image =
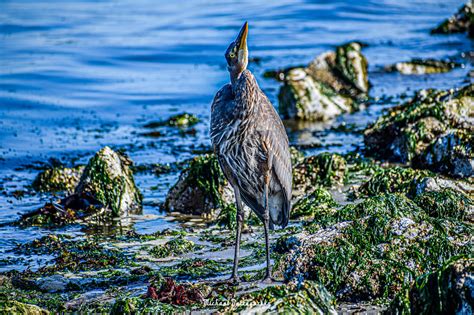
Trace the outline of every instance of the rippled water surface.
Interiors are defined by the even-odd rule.
[[[228,80],[223,53],[245,20],[249,20],[250,69],[256,74],[258,82],[273,102],[277,104],[278,83],[261,77],[264,70],[308,63],[316,55],[347,41],[358,40],[369,45],[363,50],[369,61],[369,76],[373,87],[370,96],[377,98],[398,97],[424,87],[450,88],[465,84],[471,65],[460,53],[472,51],[473,45],[463,34],[448,36],[430,36],[428,30],[457,10],[462,1],[412,1],[406,0],[366,1],[147,1],[94,1],[0,1],[0,190],[0,224],[17,219],[17,214],[36,208],[51,199],[51,195],[28,195],[15,199],[13,192],[31,184],[38,171],[31,167],[55,158],[68,165],[86,163],[92,154],[104,145],[124,149],[136,163],[167,163],[184,160],[209,148],[208,131],[210,104],[215,93]],[[142,174],[137,176],[137,182],[145,197],[144,215],[132,219],[137,229],[148,232],[163,229],[176,224],[162,214],[157,204],[164,200],[168,186],[178,178],[176,174],[158,176]],[[296,125],[287,122],[292,144],[319,144],[312,152],[325,151],[347,152],[362,146],[361,135],[321,132],[331,124]],[[381,69],[384,65],[413,58],[454,58],[466,65],[447,74],[425,76],[405,76],[383,73]],[[196,127],[196,135],[183,135],[165,129],[165,136],[155,139],[142,136],[145,122],[166,118],[175,113],[184,111],[196,114],[202,121]],[[24,229],[0,227],[0,253],[14,245],[51,231],[36,228]],[[333,124],[354,123],[360,127],[375,119],[382,108],[394,103],[382,102],[355,114],[340,116]],[[60,232],[82,233],[79,227],[70,227]]]

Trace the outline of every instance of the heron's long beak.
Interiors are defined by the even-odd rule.
[[[239,50],[243,50],[247,51],[247,42],[248,28],[248,24],[246,21],[239,33],[235,42],[237,43]]]

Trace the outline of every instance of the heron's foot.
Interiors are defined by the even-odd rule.
[[[241,281],[238,275],[233,275],[228,279],[227,278],[226,283],[233,285],[238,285]]]
[[[275,282],[276,280],[269,274],[267,274],[262,281],[262,283],[267,284],[271,284]]]

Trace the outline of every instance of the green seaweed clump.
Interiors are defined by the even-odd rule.
[[[207,155],[196,156],[182,172],[176,184],[168,192],[165,203],[165,208],[169,211],[175,211],[186,214],[209,215],[215,214],[215,210],[220,208],[229,202],[223,198],[227,183],[218,163],[217,158],[212,154]]]
[[[388,193],[402,193],[411,196],[415,196],[417,187],[421,181],[425,178],[432,176],[432,174],[428,171],[420,170],[416,170],[409,168],[405,168],[396,166],[398,167],[382,168],[375,172],[369,180],[365,182],[359,187],[358,192],[364,195],[371,196]]]
[[[84,166],[78,166],[73,168],[57,167],[45,170],[37,175],[32,185],[35,190],[42,192],[60,192],[64,191],[69,192],[73,192],[78,183],[84,169]]]
[[[317,185],[329,186],[338,185],[342,185],[344,182],[347,164],[345,158],[338,154],[322,153],[318,155],[306,157],[303,162],[293,167],[293,184],[295,189],[304,192],[308,191]]]
[[[228,306],[224,307],[221,311],[228,313],[268,313],[291,314],[295,313],[300,314],[337,314],[335,308],[335,301],[331,294],[321,285],[313,281],[305,281],[297,287],[292,287],[285,285],[269,286],[262,290],[246,293],[238,297]]]
[[[435,28],[431,30],[431,34],[442,34],[463,33],[467,32],[470,38],[474,38],[474,13],[472,1],[468,0],[468,2],[460,8],[456,14],[450,18],[445,20],[439,25]]]
[[[291,218],[293,219],[303,217],[308,217],[315,218],[319,216],[326,216],[329,212],[333,212],[335,207],[338,205],[335,201],[330,192],[324,188],[318,187],[313,192],[297,201],[292,208],[291,213]]]
[[[163,245],[158,245],[151,248],[148,252],[154,257],[159,258],[163,258],[171,256],[177,256],[183,254],[188,253],[195,250],[199,248],[195,243],[187,239],[182,236],[180,236],[170,240]]]
[[[474,221],[474,201],[462,193],[451,189],[447,188],[440,191],[429,191],[421,193],[414,198],[414,202],[432,217],[472,222]]]
[[[107,146],[96,153],[90,160],[84,171],[79,184],[74,192],[78,195],[87,195],[92,196],[112,211],[113,216],[117,217],[140,213],[142,209],[142,201],[143,197],[135,184],[132,171],[130,168],[132,161],[123,155],[115,152]]]
[[[46,315],[50,314],[50,312],[38,306],[32,304],[28,304],[13,300],[6,299],[8,300],[0,300],[0,314],[17,314],[40,315]]]
[[[170,266],[164,266],[160,268],[160,271],[163,275],[172,277],[176,279],[184,279],[188,280],[205,278],[219,276],[224,272],[228,271],[229,267],[226,262],[221,262],[209,259],[204,260],[199,258],[195,258],[191,259],[185,259],[177,264]]]
[[[431,217],[428,212],[406,197],[398,194],[386,194],[368,198],[357,204],[350,204],[325,217],[318,217],[312,223],[305,227],[305,231],[298,235],[292,250],[282,255],[277,265],[279,270],[288,282],[299,282],[303,279],[317,280],[340,299],[360,300],[364,301],[378,299],[389,301],[407,285],[411,285],[418,276],[437,269],[453,256],[470,253],[472,249],[471,241],[472,229],[468,224],[452,218],[449,213],[442,212],[436,217]]]
[[[472,314],[474,310],[474,306],[472,298],[474,295],[474,287],[472,281],[472,276],[474,272],[474,260],[472,257],[460,256],[453,259],[437,270],[419,277],[411,287],[407,288],[398,295],[391,304],[387,313],[393,314]]]

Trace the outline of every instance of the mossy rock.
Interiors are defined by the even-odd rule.
[[[315,218],[321,215],[327,215],[327,211],[328,212],[336,211],[333,209],[339,204],[337,204],[329,191],[321,187],[317,187],[314,191],[300,199],[293,205],[291,213],[291,218],[293,219],[303,217]]]
[[[403,291],[395,298],[387,312],[387,313],[392,314],[472,314],[474,310],[473,298],[474,294],[473,276],[474,272],[474,259],[471,257],[464,257],[460,256],[447,263],[442,267],[435,271],[422,276],[418,278],[412,287]]]
[[[471,238],[472,228],[467,224],[457,219],[448,212],[440,212],[435,216],[429,216],[430,209],[425,210],[403,195],[395,194],[387,194],[368,198],[357,204],[350,204],[324,216],[316,217],[311,224],[306,225],[302,233],[295,235],[294,246],[290,247],[286,253],[282,255],[277,264],[277,274],[281,274],[288,281],[297,283],[303,279],[315,280],[322,284],[340,300],[365,301],[379,298],[390,300],[406,286],[410,285],[418,276],[437,269],[452,256],[471,253]]]
[[[28,304],[13,300],[8,300],[4,301],[0,300],[0,314],[4,314],[7,315],[11,314],[34,315],[45,315],[50,314],[50,312],[36,305]]]
[[[346,160],[340,154],[322,153],[318,155],[306,157],[301,163],[293,167],[293,185],[296,192],[305,192],[309,191],[318,185],[328,186],[341,185],[343,184],[345,178],[347,166]]]
[[[170,240],[162,245],[157,245],[150,249],[149,252],[153,257],[159,258],[163,258],[171,256],[178,256],[195,250],[199,248],[199,246],[196,246],[194,242],[188,240],[182,236],[175,238]]]
[[[78,184],[84,169],[84,166],[78,166],[73,168],[57,167],[45,170],[38,174],[35,179],[32,185],[35,190],[42,192],[73,192],[75,188]]]
[[[195,157],[182,172],[176,184],[168,192],[165,203],[165,207],[167,211],[174,211],[186,214],[204,215],[213,217],[218,214],[218,210],[227,205],[233,202],[233,193],[232,189],[226,180],[221,170],[216,157],[212,154]]]
[[[450,71],[457,67],[461,66],[460,64],[450,61],[446,61],[431,59],[413,59],[406,62],[399,62],[389,66],[385,67],[385,70],[389,72],[398,72],[405,75],[419,75],[426,74],[445,73]]]
[[[434,141],[423,151],[413,158],[413,165],[416,167],[429,169],[433,171],[454,177],[467,178],[474,176],[474,128],[471,130],[451,130],[440,136]]]
[[[440,191],[429,191],[419,194],[413,199],[415,203],[427,213],[430,217],[447,219],[461,221],[474,222],[474,201],[470,198],[462,193],[449,188],[447,188]]]
[[[142,201],[143,197],[134,182],[133,173],[130,168],[132,161],[123,155],[116,152],[106,146],[96,153],[89,161],[75,191],[76,195],[87,195],[92,196],[106,207],[112,211],[113,216],[118,217],[140,213],[142,209]]]
[[[431,30],[431,34],[442,34],[463,33],[467,32],[470,38],[474,38],[474,13],[472,1],[468,0],[468,2],[460,8],[456,14],[450,18],[445,20],[439,25],[435,28]]]
[[[413,196],[416,195],[417,188],[423,179],[432,176],[432,173],[428,171],[416,170],[410,168],[396,167],[392,167],[390,168],[380,169],[375,172],[368,181],[364,182],[357,191],[361,194],[369,196],[374,196],[387,193],[402,193],[409,196]]]
[[[367,62],[361,51],[360,43],[353,42],[337,47],[335,52],[329,52],[322,54],[313,60],[306,68],[302,67],[292,68],[279,74],[279,78],[283,75],[283,83],[279,93],[279,111],[284,117],[305,120],[322,121],[331,119],[343,113],[350,112],[358,109],[358,99],[367,94],[369,87],[367,72]]]
[[[413,99],[401,105],[391,108],[374,123],[367,128],[364,133],[364,139],[366,154],[373,157],[403,163],[411,162],[414,157],[422,154],[434,142],[448,130],[474,130],[471,122],[465,118],[474,116],[474,83],[457,90],[419,90]]]

